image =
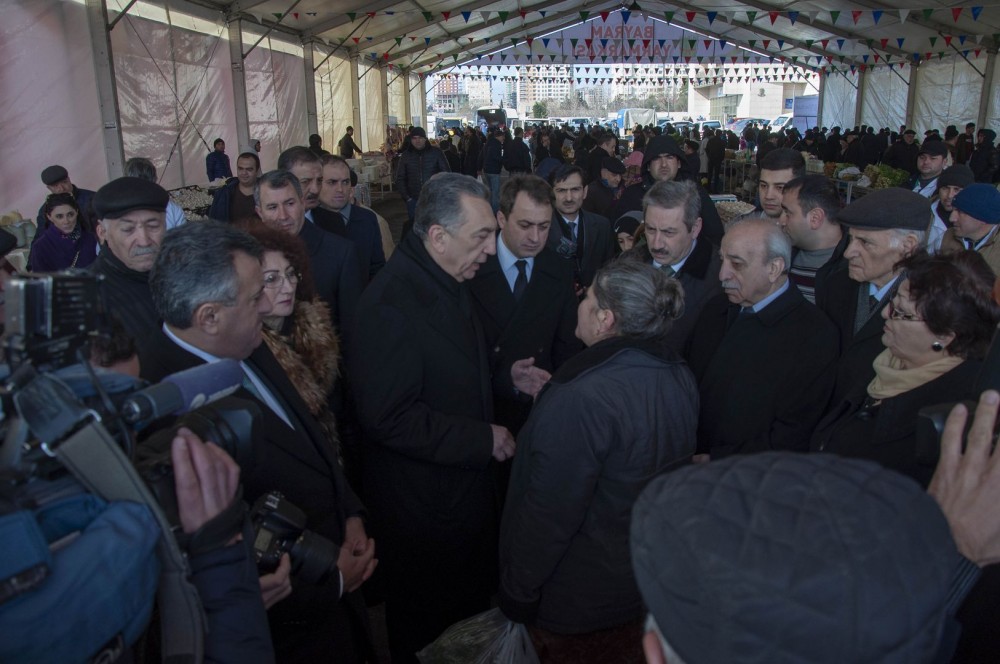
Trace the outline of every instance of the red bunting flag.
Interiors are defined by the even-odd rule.
[[[450,12],[442,12],[442,15],[446,21],[450,18]]]
[[[779,11],[773,11],[769,12],[769,17],[772,25],[774,25],[776,20],[779,15]]]
[[[609,16],[610,16],[610,12],[608,11],[599,12],[603,22],[606,22]]]
[[[689,11],[685,13],[688,22],[692,22],[695,18],[697,12]]]
[[[853,19],[854,23],[857,24],[860,17],[863,13],[863,11],[861,10],[852,10],[851,12]]]
[[[956,8],[952,8],[952,11],[953,19],[956,23],[957,22],[963,10],[963,8],[959,7],[954,7]]]

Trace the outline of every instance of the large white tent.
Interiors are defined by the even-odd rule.
[[[479,0],[464,3],[442,0],[237,0],[2,0],[4,22],[0,30],[0,135],[7,157],[0,165],[1,208],[31,216],[45,194],[37,174],[52,162],[67,166],[76,185],[93,189],[120,173],[124,159],[137,155],[153,158],[167,189],[205,182],[204,159],[216,137],[224,137],[233,156],[253,138],[262,141],[262,167],[274,167],[278,152],[318,132],[329,146],[351,124],[364,150],[380,148],[389,116],[404,124],[424,122],[425,86],[431,74],[464,71],[488,72],[495,65],[635,62],[685,66],[688,76],[712,79],[757,75],[752,68],[761,63],[820,73],[821,124],[936,127],[973,121],[982,126],[1000,127],[1000,81],[995,66],[1000,27],[1000,8],[913,0],[879,4],[864,0],[815,3],[712,0],[695,5],[681,2]],[[628,23],[631,17],[661,21],[712,43],[685,53],[684,43],[655,45],[626,33],[585,44],[563,42],[557,33],[585,21]]]

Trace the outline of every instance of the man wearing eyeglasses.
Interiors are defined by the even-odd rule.
[[[840,329],[840,357],[832,404],[837,404],[856,383],[873,378],[872,362],[883,349],[881,338],[883,323],[881,312],[895,294],[900,281],[901,271],[895,267],[899,261],[925,246],[929,227],[933,216],[930,201],[919,194],[902,188],[875,190],[845,207],[837,216],[837,221],[849,229],[850,239],[844,254],[846,266],[836,270],[829,276],[828,295],[820,306]]]
[[[350,341],[349,337],[362,287],[360,266],[355,245],[348,239],[323,230],[314,224],[307,222],[301,186],[298,179],[289,171],[276,170],[264,174],[257,182],[254,193],[257,214],[266,226],[299,237],[303,242],[309,255],[316,292],[329,305],[334,326],[340,336],[344,354],[349,353]]]

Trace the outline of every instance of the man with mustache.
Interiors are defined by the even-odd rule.
[[[108,312],[120,319],[126,332],[136,343],[141,354],[152,335],[160,327],[160,318],[153,302],[148,280],[166,230],[166,209],[169,198],[168,192],[156,183],[133,177],[123,177],[112,181],[99,189],[93,197],[93,205],[98,222],[96,232],[101,248],[100,254],[90,268],[91,272],[104,277],[104,296]]]
[[[721,266],[717,247],[702,235],[701,198],[695,182],[667,180],[656,182],[645,195],[643,216],[646,244],[638,246],[626,253],[626,257],[647,263],[677,279],[684,289],[684,313],[673,323],[665,341],[678,355],[682,352],[705,303],[722,292],[718,274]]]
[[[837,329],[816,306],[808,302],[787,276],[791,260],[791,241],[770,218],[756,218],[730,222],[722,241],[720,279],[724,293],[707,302],[690,337],[687,360],[698,382],[701,401],[698,432],[698,450],[714,459],[737,454],[778,450],[807,451],[810,436],[823,412],[833,387],[837,360]]]

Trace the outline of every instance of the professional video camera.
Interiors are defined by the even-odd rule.
[[[256,403],[228,396],[242,385],[243,372],[238,362],[225,360],[175,374],[143,390],[138,380],[92,369],[85,355],[90,343],[111,330],[104,313],[100,278],[78,270],[58,274],[13,276],[6,286],[6,322],[3,346],[10,370],[5,378],[0,371],[0,537],[15,546],[0,561],[0,632],[21,637],[0,639],[0,660],[80,661],[93,657],[112,662],[143,632],[150,618],[153,591],[159,594],[164,660],[176,656],[201,661],[204,616],[177,538],[181,533],[169,446],[181,425],[226,450],[247,474],[253,466],[252,431],[261,414]],[[255,541],[270,541],[273,551],[290,551],[294,569],[303,569],[320,581],[336,566],[337,546],[306,530],[298,509],[284,502],[271,516],[266,508],[255,510]],[[148,425],[173,415],[172,426],[156,431]],[[64,620],[41,620],[48,615],[65,615]]]

